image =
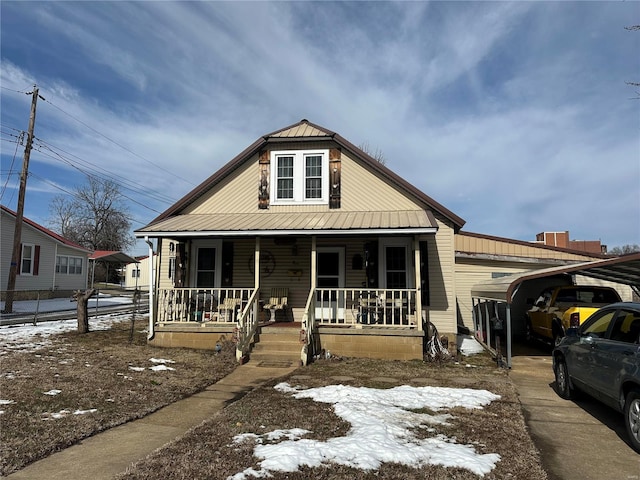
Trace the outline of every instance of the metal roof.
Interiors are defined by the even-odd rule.
[[[113,263],[119,263],[123,264],[134,263],[140,263],[136,259],[120,251],[95,251],[90,255],[89,260],[106,262]]]
[[[266,234],[270,235],[287,234],[371,233],[377,231],[381,233],[436,233],[438,226],[432,212],[421,210],[361,212],[343,212],[334,210],[325,212],[284,213],[262,212],[239,214],[234,213],[198,214],[177,215],[146,227],[136,232],[137,236],[152,234],[162,236],[180,236],[181,231],[190,236],[205,235],[217,235]]]
[[[475,298],[482,298],[506,302],[510,304],[519,285],[527,280],[548,277],[563,274],[578,274],[606,281],[630,285],[636,292],[640,291],[640,253],[633,254],[602,260],[548,268],[511,275],[490,280],[474,285],[471,290],[471,296]]]

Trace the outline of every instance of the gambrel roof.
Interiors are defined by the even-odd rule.
[[[210,233],[210,225],[215,225],[216,233],[268,231],[274,234],[285,229],[288,233],[305,232],[347,231],[354,232],[382,229],[388,232],[398,228],[409,234],[412,228],[417,231],[438,230],[434,212],[449,220],[457,232],[464,224],[464,220],[459,217],[363,151],[336,133],[303,119],[297,123],[267,134],[261,137],[146,226],[138,230],[136,234],[154,233],[162,236],[172,232]],[[336,210],[328,212],[281,213],[269,212],[268,219],[261,213],[246,213],[229,215],[222,213],[199,215],[192,213],[183,216],[184,211],[226,179],[255,155],[268,148],[277,148],[279,144],[302,143],[306,144],[331,142],[364,165],[366,169],[374,173],[415,202],[421,209],[406,211],[399,210],[378,211],[366,215]]]

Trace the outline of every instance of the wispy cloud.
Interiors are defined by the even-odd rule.
[[[339,2],[161,2],[41,3],[36,10],[18,2],[2,2],[2,123],[26,130],[30,98],[5,89],[25,91],[37,82],[48,101],[39,105],[36,136],[84,161],[86,168],[110,173],[138,185],[139,193],[154,210],[163,210],[263,134],[305,118],[340,133],[355,144],[367,142],[384,152],[388,166],[468,221],[468,230],[529,240],[541,230],[570,230],[573,238],[600,238],[611,246],[640,242],[640,158],[638,105],[624,81],[637,80],[640,63],[636,50],[640,35],[623,30],[640,13],[640,4],[631,3]],[[69,165],[40,152],[34,152],[34,171],[63,185],[83,181]],[[35,193],[29,199],[42,211],[49,197]],[[156,214],[136,207],[135,216],[150,219]],[[9,149],[3,142],[3,166]],[[38,26],[25,34],[27,22]]]

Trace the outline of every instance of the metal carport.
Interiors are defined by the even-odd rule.
[[[512,308],[515,304],[522,305],[526,301],[520,293],[521,286],[525,283],[539,279],[555,279],[559,282],[567,281],[562,279],[569,274],[578,274],[606,281],[629,285],[636,295],[640,296],[640,252],[608,259],[549,268],[526,272],[493,279],[475,285],[471,288],[473,321],[477,339],[486,345],[491,351],[496,347],[491,345],[491,331],[498,329],[492,322],[506,322],[506,366],[511,368],[512,352]]]

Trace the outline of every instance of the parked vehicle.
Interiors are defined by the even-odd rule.
[[[640,303],[620,302],[602,308],[592,315],[579,328],[570,328],[566,335],[554,349],[552,355],[557,393],[563,398],[570,399],[574,397],[576,389],[582,391],[624,414],[625,425],[631,445],[636,451],[640,451]]]
[[[592,314],[597,310],[605,305],[622,301],[619,295],[613,288],[596,286],[585,286],[567,285],[552,287],[544,290],[536,301],[534,306],[527,311],[526,326],[526,339],[530,340],[537,336],[547,340],[552,340],[555,346],[564,335],[568,328],[577,327]]]

